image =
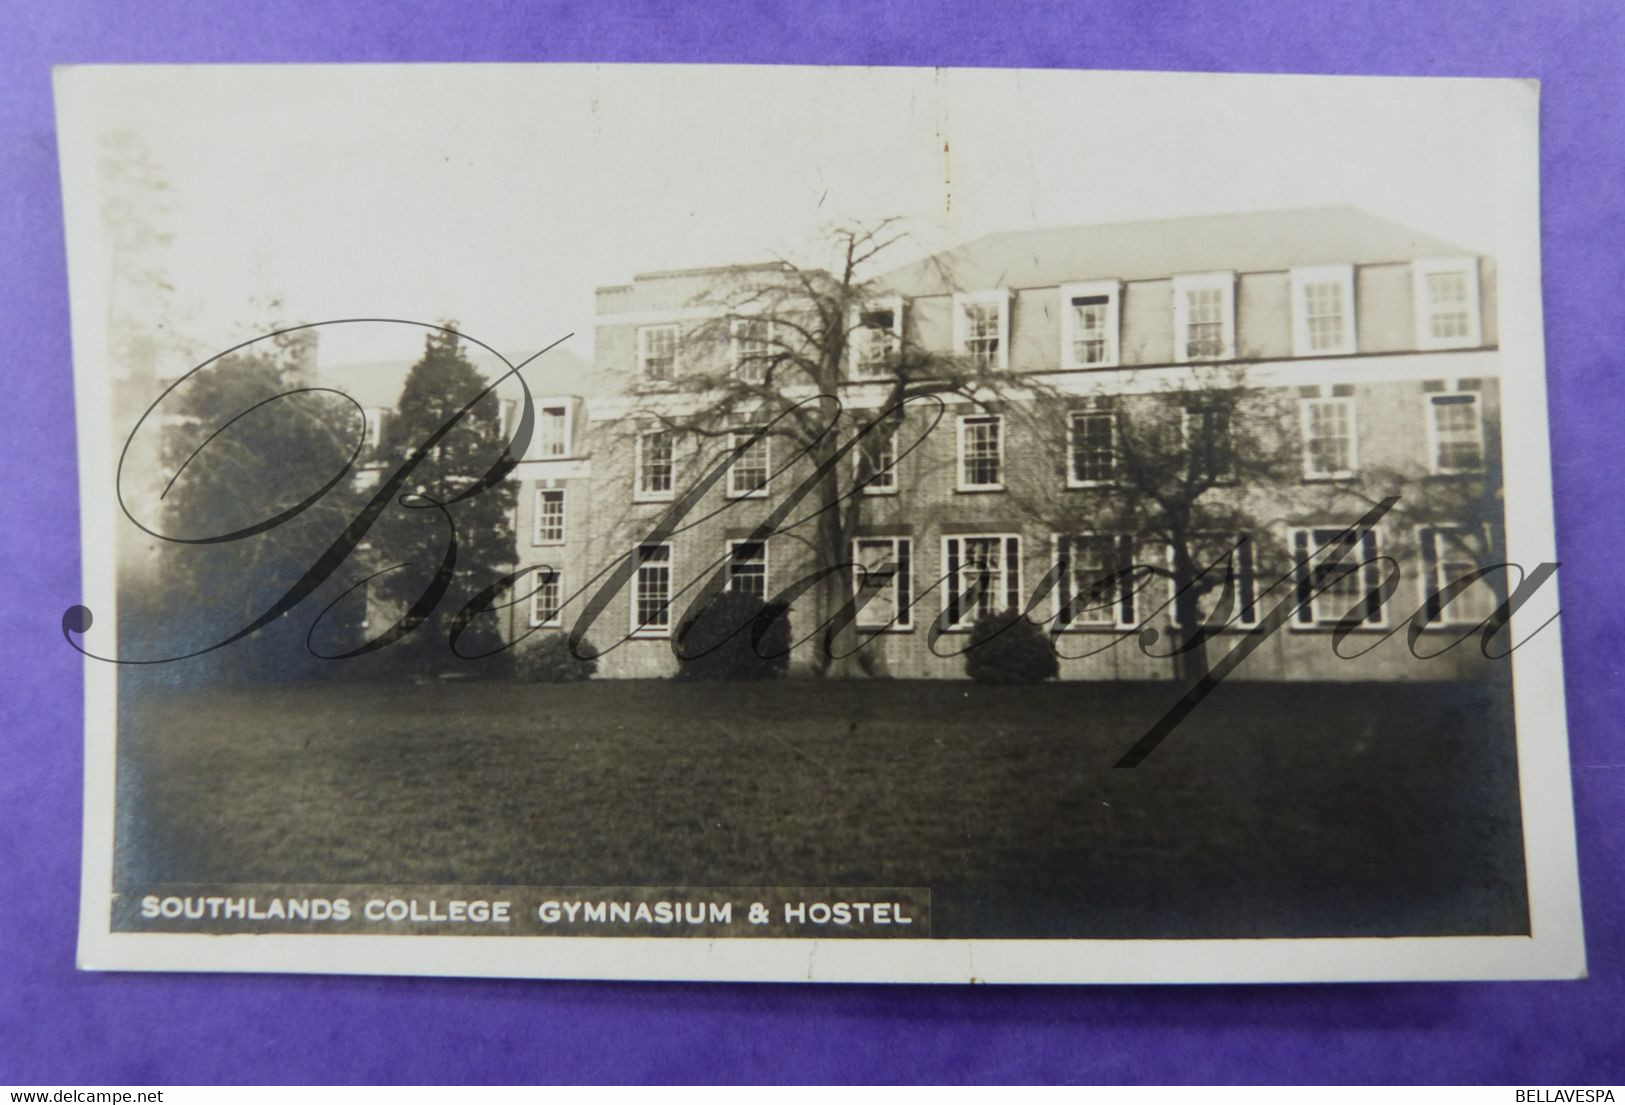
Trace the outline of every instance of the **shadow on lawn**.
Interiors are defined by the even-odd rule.
[[[1510,693],[1503,684],[1225,684],[1138,769],[1110,766],[1177,696],[1171,684],[1052,683],[1036,687],[987,687],[949,680],[686,685],[663,681],[609,681],[557,686],[480,682],[438,686],[312,684],[186,694],[144,693],[138,678],[125,680],[119,775],[118,880],[123,887],[166,882],[930,887],[933,936],[1079,937],[1358,936],[1524,933],[1528,927]]]

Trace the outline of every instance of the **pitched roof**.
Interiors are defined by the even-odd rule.
[[[886,274],[877,283],[900,295],[916,296],[995,287],[1026,288],[1097,279],[1144,280],[1214,270],[1246,272],[1274,271],[1311,264],[1402,262],[1422,257],[1461,255],[1472,251],[1353,207],[1327,207],[996,232]]]

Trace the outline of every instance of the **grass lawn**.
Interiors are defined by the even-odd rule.
[[[918,681],[686,685],[656,680],[548,686],[511,683],[305,685],[194,693],[142,692],[127,681],[120,762],[119,881],[128,886],[158,882],[277,882],[560,885],[923,886],[932,889],[932,934],[1043,937],[1383,935],[1526,932],[1527,922],[1510,699],[1490,684],[1226,684],[1135,770],[1110,766],[1176,698],[1173,686],[1065,682],[1021,689]]]

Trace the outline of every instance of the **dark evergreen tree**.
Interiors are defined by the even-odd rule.
[[[161,545],[157,588],[124,595],[120,622],[123,652],[135,658],[185,655],[226,639],[270,610],[304,575],[356,515],[361,501],[346,470],[363,432],[359,413],[341,398],[303,388],[297,375],[301,335],[282,333],[210,365],[182,384],[156,415],[165,418],[161,533],[172,540]],[[245,639],[194,660],[160,666],[169,678],[190,682],[209,680],[256,681],[331,674],[332,667],[306,649],[305,635],[322,609],[346,587],[343,570],[313,595]],[[321,634],[326,651],[352,647],[359,639],[360,605],[350,604],[325,618]],[[267,530],[223,541],[207,541],[257,526],[309,500],[308,505]]]
[[[484,674],[499,666],[501,659],[470,661],[458,657],[486,653],[501,647],[500,613],[477,616],[459,637],[455,654],[450,644],[453,621],[469,600],[512,569],[515,558],[513,515],[516,491],[507,479],[458,501],[503,459],[507,443],[501,423],[501,404],[495,392],[482,394],[490,383],[470,362],[454,323],[428,334],[423,356],[408,374],[394,417],[388,421],[382,448],[385,480],[423,453],[406,480],[397,502],[381,515],[368,540],[378,569],[388,569],[376,578],[374,595],[392,612],[385,622],[404,616],[433,585],[454,539],[455,560],[448,590],[421,624],[385,650],[397,663],[419,672],[465,671]]]

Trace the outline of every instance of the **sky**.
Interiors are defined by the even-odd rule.
[[[91,191],[137,211],[168,238],[120,264],[79,258],[119,273],[158,271],[167,287],[114,287],[113,294],[213,351],[278,323],[364,316],[458,321],[464,332],[521,357],[570,333],[568,349],[592,357],[593,289],[648,271],[784,257],[812,259],[821,228],[842,220],[905,216],[912,237],[893,254],[898,264],[994,230],[1349,203],[1481,252],[1494,253],[1508,217],[1489,182],[1527,151],[1512,132],[1536,111],[1530,88],[1508,81],[1097,73],[1063,71],[671,66],[198,66],[78,69],[58,82],[62,128],[102,144],[110,134],[134,135],[164,187],[67,180],[71,249],[108,251],[107,236],[72,236]],[[321,357],[332,364],[415,357],[421,337],[374,327],[324,332]]]

